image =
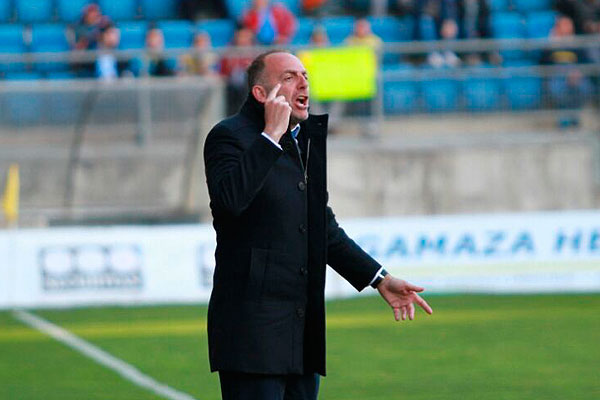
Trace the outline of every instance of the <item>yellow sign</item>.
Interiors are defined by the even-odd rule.
[[[299,52],[298,57],[303,63],[307,70],[310,82],[311,96],[319,101],[344,100],[356,100],[373,98],[376,94],[377,88],[376,80],[377,72],[377,57],[374,49],[367,47],[340,47],[336,48],[315,49]]]
[[[2,209],[7,221],[11,224],[15,223],[18,219],[19,213],[19,188],[20,184],[19,179],[19,168],[18,164],[11,164],[7,176],[2,202]]]

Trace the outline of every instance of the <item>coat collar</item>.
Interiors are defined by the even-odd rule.
[[[300,123],[301,131],[307,133],[308,137],[321,136],[325,137],[327,133],[328,114],[319,115],[309,114],[309,118],[307,120]],[[248,118],[262,128],[265,126],[264,116],[264,105],[255,99],[251,93],[248,93],[246,100],[241,109],[240,113]]]

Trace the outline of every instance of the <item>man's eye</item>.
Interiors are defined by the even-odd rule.
[[[291,76],[288,76],[284,78],[285,81],[289,81],[293,79],[292,78]]]

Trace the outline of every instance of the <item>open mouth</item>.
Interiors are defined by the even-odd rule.
[[[299,109],[300,109],[304,110],[308,108],[308,102],[309,104],[308,96],[304,96],[302,95],[297,97],[296,96],[295,103],[294,101],[296,107]]]

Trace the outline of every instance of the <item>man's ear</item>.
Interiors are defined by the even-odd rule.
[[[265,103],[267,99],[268,95],[267,91],[266,90],[263,86],[259,85],[254,85],[251,90],[251,92],[255,99],[261,103]]]

